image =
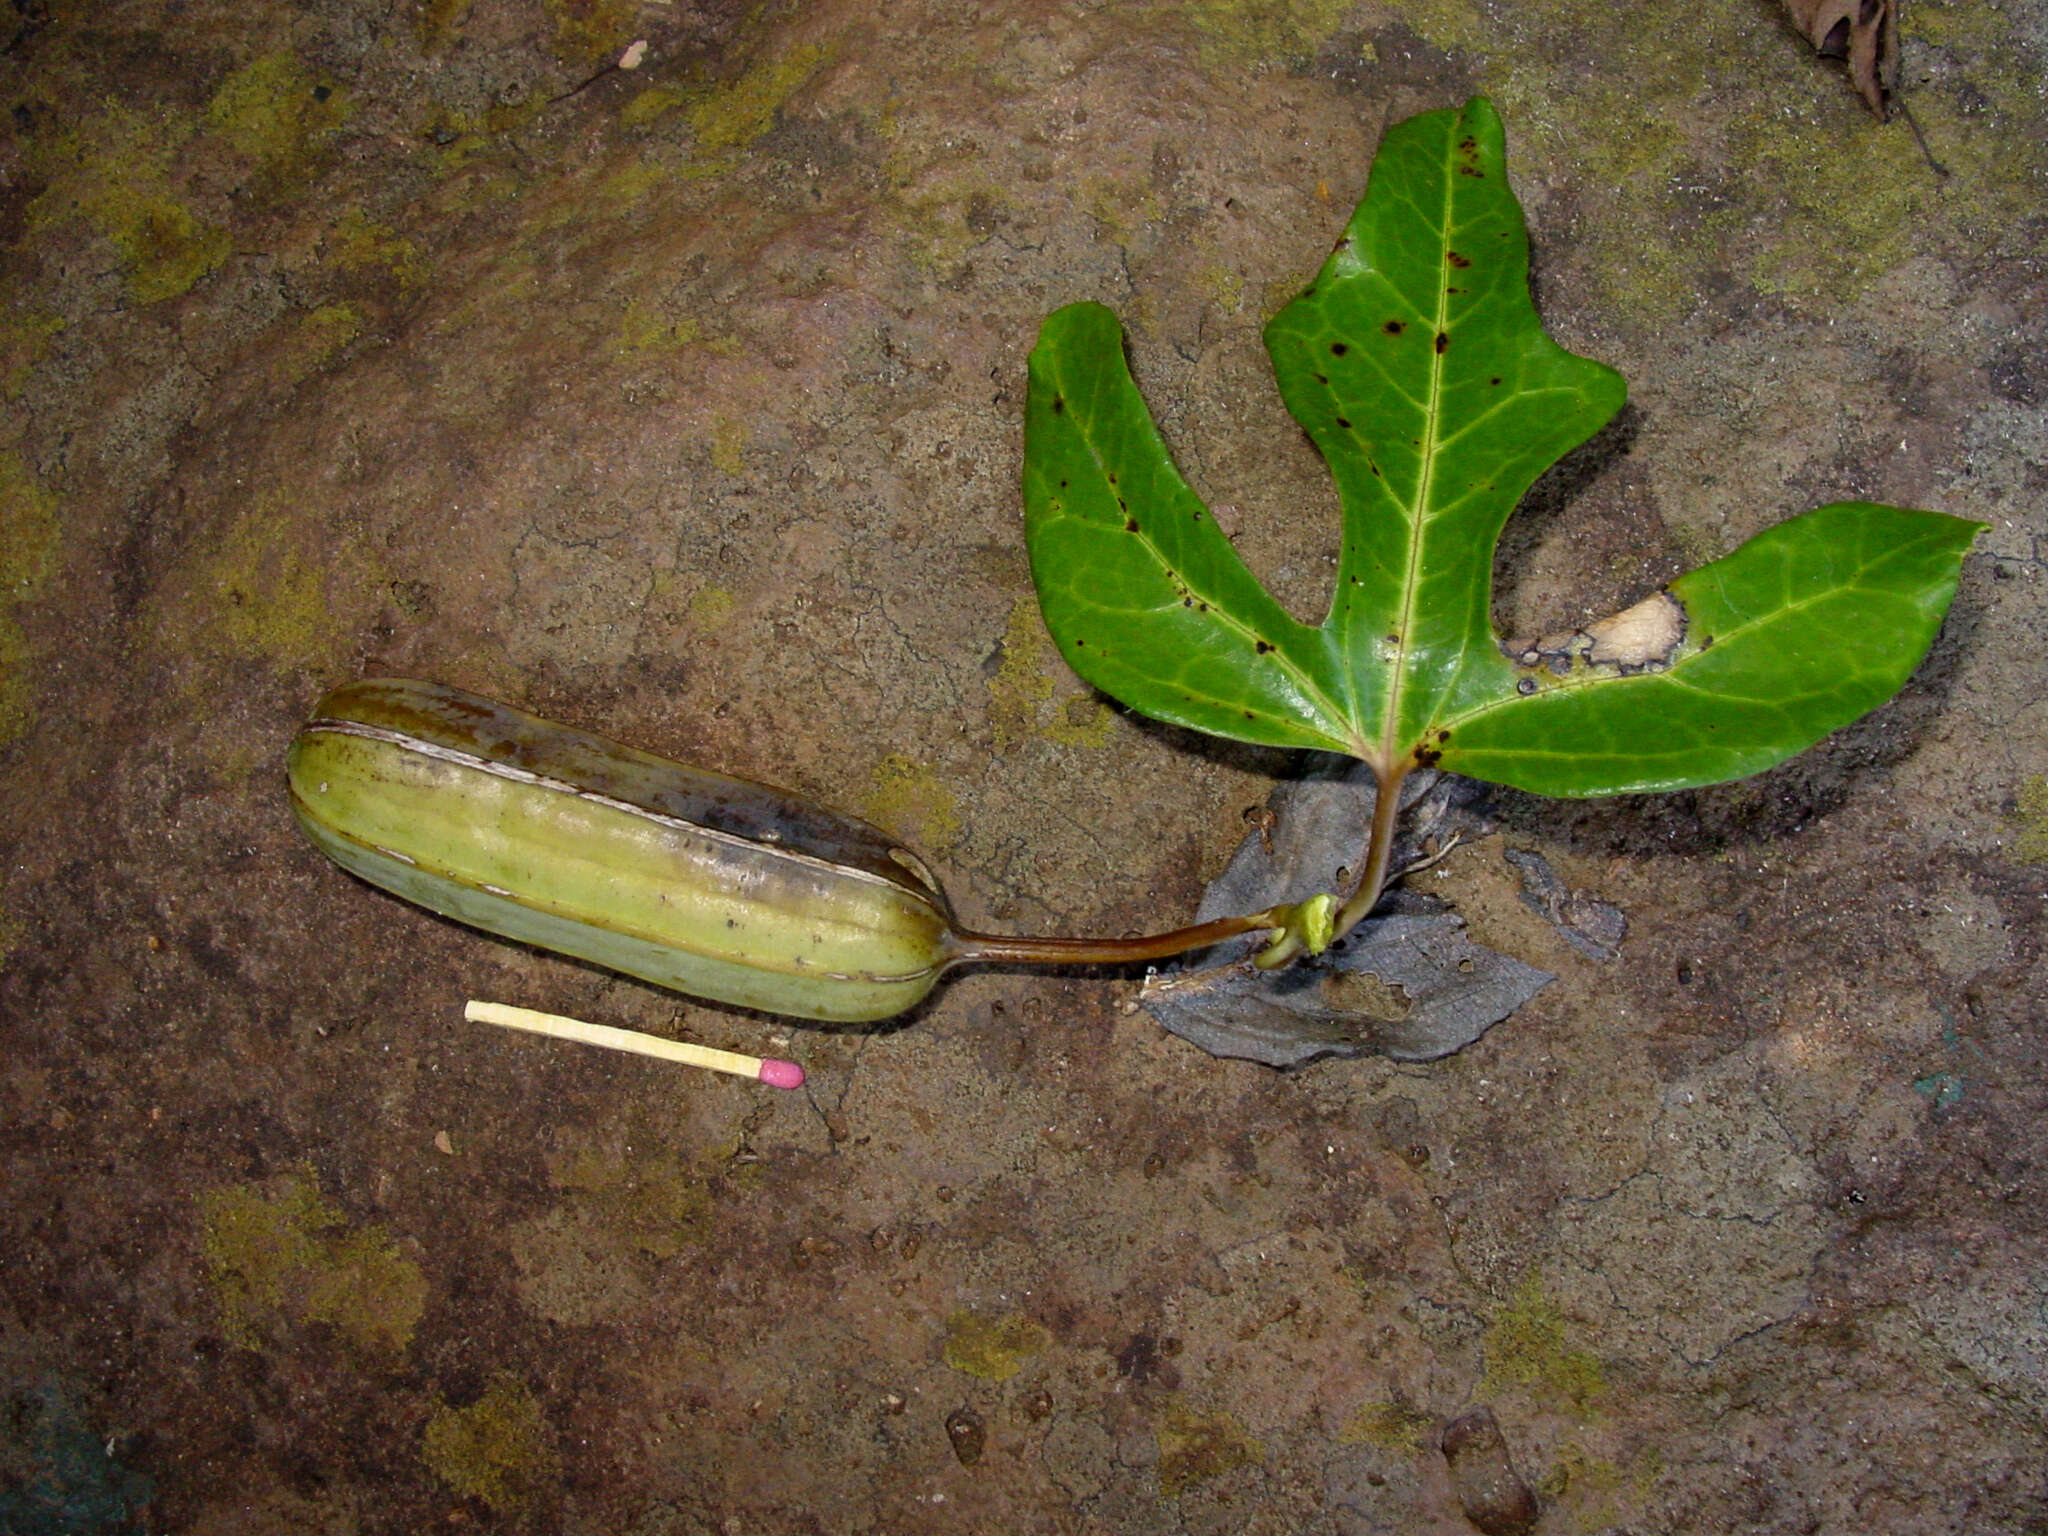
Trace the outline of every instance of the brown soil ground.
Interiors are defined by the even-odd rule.
[[[1923,0],[1906,12],[1903,87],[1921,129],[1877,122],[1766,0],[1638,9],[1576,0],[1028,0],[740,5],[737,0],[15,0],[0,24],[0,1382],[0,1530],[15,1533],[1271,1533],[1469,1532],[1442,1430],[1483,1407],[1548,1532],[1983,1533],[2048,1530],[2048,1064],[2040,967],[2048,883],[2048,104],[2048,27],[2028,0]],[[976,927],[1122,933],[1180,920],[1294,757],[1212,745],[1114,711],[1065,671],[1036,615],[1017,500],[1024,356],[1050,308],[1095,297],[1125,317],[1138,375],[1184,468],[1297,612],[1324,601],[1336,528],[1327,478],[1273,394],[1258,328],[1312,272],[1358,195],[1384,124],[1478,91],[1501,107],[1552,332],[1631,380],[1624,420],[1541,485],[1501,550],[1501,623],[1529,634],[1612,610],[1790,513],[1847,496],[1932,507],[1988,522],[1936,650],[1896,703],[1760,780],[1672,797],[1569,805],[1498,796],[1498,831],[1417,880],[1557,982],[1465,1054],[1427,1066],[1334,1062],[1288,1074],[1207,1057],[1134,1012],[1131,975],[964,975],[899,1027],[819,1030],[686,1001],[434,920],[339,873],[296,833],[281,790],[284,744],[325,687],[370,672],[427,675],[864,814],[923,849]],[[473,995],[801,1059],[811,1083],[796,1095],[463,1024]],[[1523,902],[1507,850],[1528,850],[1630,923],[1619,958],[1596,963]]]

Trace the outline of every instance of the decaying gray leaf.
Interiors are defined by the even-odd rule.
[[[1782,0],[1795,23],[1823,57],[1847,60],[1851,79],[1870,109],[1882,122],[1888,115],[1888,94],[1897,75],[1898,47],[1894,0]]]
[[[1349,888],[1356,871],[1346,865],[1362,852],[1376,799],[1376,780],[1361,760],[1330,758],[1330,769],[1278,785],[1268,798],[1267,814],[1239,847],[1223,873],[1206,888],[1196,919],[1197,923]],[[1401,829],[1397,834],[1390,866],[1400,872],[1426,859],[1449,839],[1476,832],[1482,823],[1474,808],[1485,792],[1476,782],[1430,771],[1411,772],[1403,784]],[[1214,963],[1226,945],[1194,957],[1192,963]],[[1259,942],[1251,936],[1236,946],[1248,952]]]
[[[1465,934],[1463,920],[1431,899],[1401,891],[1329,952],[1272,973],[1255,971],[1248,963],[1260,940],[1255,935],[1213,948],[1149,979],[1138,1000],[1162,1026],[1215,1054],[1289,1068],[1322,1058],[1383,1054],[1398,1060],[1429,1060],[1452,1054],[1478,1038],[1552,979],[1548,974],[1476,944]],[[1376,793],[1369,769],[1353,761],[1344,771],[1283,784],[1269,797],[1270,810],[1205,893],[1197,919],[1205,920],[1345,888],[1350,874],[1340,862],[1362,848]],[[1425,860],[1447,839],[1476,828],[1476,784],[1447,775],[1417,774],[1404,787],[1404,832],[1396,847],[1396,869]]]

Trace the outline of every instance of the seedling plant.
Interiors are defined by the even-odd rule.
[[[1323,455],[1336,486],[1343,528],[1333,599],[1320,625],[1298,621],[1262,586],[1174,465],[1127,368],[1121,326],[1104,305],[1078,302],[1049,316],[1031,355],[1023,479],[1031,567],[1046,622],[1067,662],[1089,683],[1147,716],[1241,742],[1342,753],[1368,764],[1380,787],[1355,889],[1304,906],[1259,958],[1269,968],[1339,938],[1371,912],[1387,885],[1403,778],[1428,767],[1550,796],[1583,797],[1682,789],[1746,777],[1775,765],[1891,698],[1925,655],[1955,592],[1962,558],[1981,525],[1937,513],[1850,500],[1794,516],[1614,616],[1521,646],[1504,645],[1491,619],[1493,553],[1507,517],[1539,474],[1610,421],[1626,399],[1620,375],[1548,338],[1530,300],[1525,220],[1505,176],[1502,123],[1485,99],[1404,120],[1385,135],[1361,203],[1314,280],[1264,328],[1282,400]]]

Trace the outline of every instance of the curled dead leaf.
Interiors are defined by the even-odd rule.
[[[1887,118],[1889,92],[1897,72],[1898,48],[1894,0],[1782,0],[1795,23],[1824,58],[1846,59],[1852,81],[1872,112],[1881,122]]]

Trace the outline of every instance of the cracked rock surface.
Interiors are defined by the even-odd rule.
[[[2042,948],[2048,885],[2048,107],[2048,31],[2020,0],[1920,0],[1905,13],[1903,88],[1945,179],[1764,4],[1712,10],[1458,0],[742,6],[736,0],[46,4],[0,22],[0,1322],[0,1529],[202,1533],[1444,1533],[1532,1518],[1453,1479],[1445,1430],[1478,1423],[1544,1532],[2033,1532],[2048,1522],[2048,1078]],[[368,672],[424,675],[868,816],[922,850],[975,928],[1121,933],[1183,921],[1295,757],[1204,742],[1117,712],[1067,674],[1036,616],[1017,497],[1025,352],[1049,309],[1099,298],[1128,323],[1136,374],[1182,466],[1278,596],[1310,617],[1328,600],[1336,519],[1324,471],[1273,393],[1258,328],[1309,277],[1359,193],[1382,125],[1483,89],[1502,109],[1549,328],[1630,379],[1633,405],[1536,487],[1502,544],[1495,608],[1504,635],[1570,635],[1793,511],[1856,496],[1987,521],[1942,640],[1898,701],[1762,779],[1678,796],[1570,805],[1495,795],[1492,832],[1409,878],[1487,946],[1557,979],[1462,1052],[1438,1061],[1336,1060],[1288,1073],[1205,1055],[1141,1013],[1138,974],[964,974],[898,1026],[833,1032],[700,1005],[458,929],[349,880],[296,835],[282,791],[284,744],[327,686]],[[476,996],[802,1061],[795,1095],[463,1024]]]

